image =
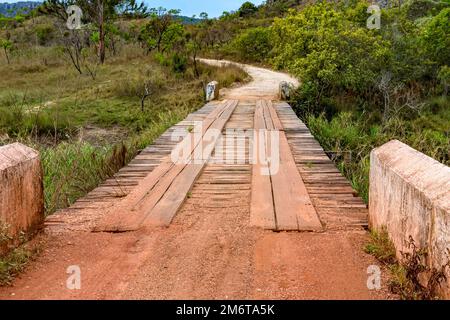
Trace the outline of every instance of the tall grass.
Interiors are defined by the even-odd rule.
[[[346,112],[337,113],[330,121],[323,115],[308,115],[305,119],[312,133],[325,149],[335,152],[351,154],[350,159],[337,160],[338,167],[349,180],[365,201],[368,202],[369,175],[370,165],[370,151],[393,139],[397,139],[447,165],[450,165],[450,142],[449,138],[450,114],[446,107],[433,113],[425,113],[415,119],[393,118],[383,125],[370,122],[370,117],[365,114],[361,115],[356,113]],[[433,120],[433,126],[427,123]]]

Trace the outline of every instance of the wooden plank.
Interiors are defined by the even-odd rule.
[[[191,161],[172,182],[168,190],[164,194],[159,202],[155,206],[146,216],[146,218],[142,224],[142,227],[149,226],[168,226],[186,198],[188,193],[204,167],[205,163],[210,157],[219,137],[215,132],[221,132],[237,105],[238,101],[231,101],[226,108],[212,124],[206,132],[204,136],[210,139],[202,139],[201,144],[201,148],[204,158],[204,162],[200,164]],[[192,154],[196,154],[196,149]],[[200,148],[200,145],[195,148]]]
[[[260,130],[265,130],[266,126],[266,122],[264,120],[262,102],[258,101],[255,108],[254,119],[254,125],[253,148],[254,153],[253,156],[255,160],[252,169],[251,197],[250,214],[250,225],[272,230],[276,230],[275,211],[273,203],[271,179],[269,175],[263,175],[262,173],[263,165],[259,155],[261,154],[260,149],[261,148],[265,151],[267,150],[266,145],[265,135],[260,137]]]
[[[283,124],[290,129],[285,133],[306,188],[310,195],[312,201],[322,221],[328,229],[355,228],[367,225],[367,210],[361,200],[351,186],[348,180],[343,177],[334,164],[325,153],[319,144],[310,133],[308,129],[287,105],[277,103],[274,106]]]
[[[266,127],[265,121],[264,119],[262,103],[261,101],[257,101],[255,108],[254,117],[254,128],[256,131],[265,129]]]
[[[278,171],[273,172],[271,168],[271,178],[277,225],[277,230],[322,231],[322,225],[317,214],[296,164],[286,136],[284,131],[279,131],[279,166]],[[276,113],[272,113],[275,123],[281,123]]]
[[[265,129],[268,130],[274,130],[274,127],[271,115],[266,101],[261,101],[262,109],[263,107],[263,112],[265,123]]]
[[[254,123],[255,130],[265,130],[269,129],[268,134],[261,137],[258,135],[254,136],[255,150],[259,152],[262,145],[268,155],[271,150],[270,141],[271,141],[270,132],[276,129],[279,135],[279,167],[276,168],[270,165],[270,176],[261,174],[262,165],[259,157],[252,169],[252,179],[251,224],[270,229],[285,230],[317,231],[323,229],[316,212],[297,167],[286,137],[283,128],[282,124],[270,102],[262,101],[258,101],[256,105]]]
[[[266,101],[266,104],[269,111],[270,115],[272,119],[273,125],[275,130],[283,131],[284,129],[284,128],[279,118],[278,117],[273,105],[272,101]]]

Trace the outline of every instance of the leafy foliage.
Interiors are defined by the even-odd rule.
[[[239,16],[242,17],[246,17],[252,15],[257,12],[258,8],[252,3],[248,1],[246,2],[244,2],[238,11]]]
[[[292,11],[285,19],[275,19],[273,27],[274,56],[273,63],[279,68],[288,69],[300,78],[308,87],[309,94],[314,96],[316,103],[320,102],[321,95],[327,90],[345,89],[360,92],[364,91],[373,81],[382,68],[388,64],[390,58],[389,43],[383,40],[380,35],[355,24],[345,12],[338,11],[331,4],[321,3],[313,6],[308,6],[299,12]]]
[[[13,47],[13,43],[11,40],[5,39],[0,39],[0,48],[4,49],[3,50],[8,64],[10,63],[9,53],[12,49]]]
[[[238,56],[238,57],[242,58],[247,61],[251,61],[262,62],[266,60],[271,50],[270,33],[270,29],[261,27],[246,29],[244,32],[234,39],[234,40],[231,44],[231,50],[235,50]]]
[[[426,23],[421,31],[421,38],[424,48],[429,55],[429,58],[439,65],[448,64],[450,60],[450,7],[442,10],[437,15],[433,17]]]
[[[169,10],[161,7],[157,9],[152,9],[149,20],[142,28],[139,35],[139,40],[145,44],[150,52],[155,49],[159,52],[164,52],[171,49],[182,36],[184,31],[182,25],[178,23],[175,16],[181,11],[177,10]]]

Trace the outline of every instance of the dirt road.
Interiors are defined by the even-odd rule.
[[[297,79],[287,74],[266,69],[249,65],[237,63],[225,60],[199,59],[201,62],[215,66],[224,66],[232,64],[241,68],[252,78],[252,81],[240,87],[231,89],[221,89],[221,96],[225,99],[240,99],[244,98],[249,100],[254,99],[277,99],[280,82],[285,81],[291,83],[296,87],[300,84]]]
[[[250,170],[243,165],[232,178],[240,183],[229,188],[225,185],[218,185],[220,195],[210,184],[216,168],[208,167],[200,176],[188,198],[168,228],[156,227],[121,233],[92,233],[90,227],[106,210],[89,210],[89,214],[77,213],[81,216],[75,229],[69,223],[65,228],[55,230],[49,226],[41,237],[45,243],[43,252],[14,283],[12,287],[0,288],[0,299],[385,299],[390,297],[387,291],[387,272],[382,273],[382,290],[368,290],[368,266],[380,264],[373,258],[362,251],[368,237],[367,232],[360,227],[329,229],[319,233],[275,232],[250,226]],[[287,75],[249,66],[244,67],[254,80],[245,86],[221,93],[227,98],[250,100],[263,97],[272,99],[277,95],[279,81],[283,80],[299,83]],[[70,266],[77,266],[81,272],[81,289],[69,289],[66,282],[70,276],[67,272]],[[245,117],[248,106],[244,105],[237,110],[240,118]]]

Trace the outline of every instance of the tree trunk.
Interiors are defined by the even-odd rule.
[[[116,46],[115,42],[114,35],[111,35],[110,40],[111,47],[111,51],[113,56],[116,56],[117,52],[116,50]]]
[[[143,96],[141,98],[141,112],[144,112],[145,110],[145,98],[147,97]]]
[[[99,22],[98,20],[99,26],[99,45],[98,50],[99,60],[101,64],[103,64],[105,60],[105,36],[104,15],[104,6],[103,1],[99,1]]]
[[[157,44],[157,51],[160,52],[161,52],[161,46],[162,38],[162,34],[161,34],[158,39]]]
[[[197,53],[195,52],[193,56],[194,64],[194,69],[196,77],[199,78],[200,76],[198,69],[197,60]]]
[[[10,61],[7,50],[8,49],[4,48],[5,55],[7,60],[7,63],[9,66],[10,62]]]

